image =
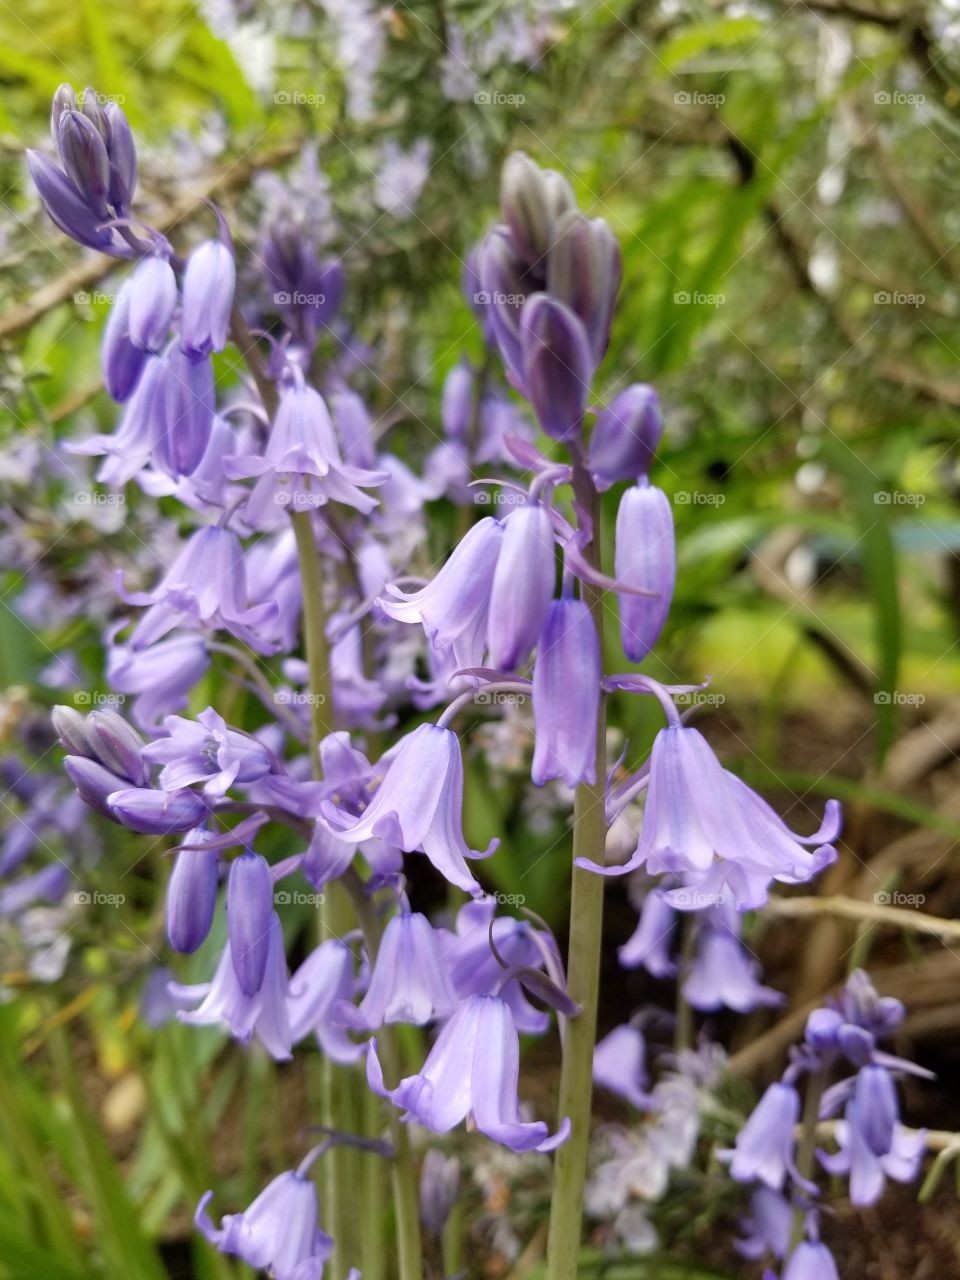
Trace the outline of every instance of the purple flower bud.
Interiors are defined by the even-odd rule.
[[[605,489],[619,481],[636,479],[647,474],[663,430],[659,398],[652,387],[637,382],[621,392],[599,415],[592,433],[589,449],[589,467],[600,488]]]
[[[124,292],[129,292],[129,305],[127,319],[129,337],[134,346],[143,351],[156,352],[161,349],[166,339],[177,301],[177,285],[173,269],[167,259],[157,256],[148,256],[141,261],[124,287]]]
[[[82,798],[90,807],[107,817],[118,820],[108,804],[108,797],[117,793],[124,781],[111,772],[98,762],[86,756],[67,755],[63,762],[64,768]]]
[[[795,1142],[794,1130],[800,1115],[800,1099],[795,1089],[783,1083],[776,1083],[769,1086],[737,1138],[733,1151],[721,1153],[729,1164],[731,1177],[740,1182],[760,1181],[775,1191],[779,1191],[793,1165]]]
[[[183,849],[176,856],[166,893],[166,932],[171,947],[180,953],[190,954],[197,950],[209,934],[215,913],[219,881],[219,852],[215,849]],[[188,834],[185,843],[200,843],[209,833],[199,830]]]
[[[421,1220],[426,1231],[436,1239],[440,1238],[449,1215],[457,1199],[460,1183],[460,1163],[456,1156],[446,1157],[437,1148],[429,1148],[425,1154],[421,1168],[419,1203]]]
[[[112,231],[101,226],[103,219],[89,206],[70,180],[61,170],[37,151],[27,150],[27,161],[31,178],[50,218],[67,236],[90,248],[107,250],[113,239]]]
[[[783,1280],[839,1280],[838,1270],[832,1254],[826,1245],[819,1242],[801,1241],[792,1252],[783,1274]]]
[[[489,316],[488,323],[512,381],[521,391],[524,386],[524,374],[520,338],[521,314],[529,287],[523,269],[507,230],[501,227],[489,233],[481,249],[479,264],[482,289],[475,295],[475,304]]]
[[[163,471],[174,479],[192,474],[201,462],[212,432],[215,406],[213,370],[209,357],[194,362],[175,344],[163,359],[162,385],[156,418],[153,424],[153,460]]]
[[[56,705],[51,711],[51,720],[52,726],[61,744],[69,754],[93,758],[93,750],[88,739],[86,718],[72,708],[64,705]]]
[[[820,1052],[828,1052],[836,1050],[838,1033],[844,1025],[842,1016],[835,1009],[821,1008],[812,1011],[807,1020],[804,1037],[808,1045]]]
[[[271,921],[273,917],[273,883],[269,865],[262,856],[247,852],[234,859],[230,870],[226,898],[228,930],[233,966],[241,992],[252,997],[260,989],[266,968]]]
[[[181,348],[193,361],[204,359],[213,351],[222,351],[226,344],[234,298],[236,270],[233,252],[220,241],[211,240],[201,244],[189,255],[183,280],[181,328]]]
[[[128,400],[138,385],[147,357],[145,350],[133,342],[130,335],[130,317],[132,294],[129,287],[131,282],[127,282],[116,299],[104,330],[101,348],[101,367],[107,391],[114,400],[121,403]]]
[[[102,220],[109,216],[108,198],[110,179],[109,159],[103,136],[87,115],[68,109],[60,117],[58,129],[58,145],[60,157],[66,174],[89,207]]]
[[[862,1027],[846,1023],[837,1031],[837,1047],[844,1056],[854,1065],[858,1067],[864,1065],[871,1060],[876,1046],[875,1036],[868,1030]]]
[[[133,786],[140,787],[146,785],[149,775],[149,770],[142,757],[144,743],[139,734],[116,712],[107,709],[89,713],[86,723],[86,735],[92,757],[119,776],[128,780]]]
[[[76,93],[71,84],[65,83],[60,85],[54,94],[52,99],[50,123],[52,139],[56,146],[59,141],[59,125],[62,114],[67,110],[80,111],[80,106]]]
[[[531,503],[516,510],[507,519],[492,584],[487,622],[487,640],[491,665],[498,669],[511,671],[524,662],[540,637],[553,596],[556,578],[554,525],[549,511],[539,503]]]
[[[461,360],[450,369],[445,380],[442,394],[441,417],[444,432],[450,440],[460,442],[466,439],[474,411],[475,385],[474,372],[467,361]]]
[[[567,440],[577,435],[581,427],[593,373],[593,363],[585,330],[580,320],[565,304],[546,294],[536,294],[525,303],[521,316],[520,341],[526,392],[542,429],[554,439]]]
[[[571,788],[582,782],[595,782],[596,733],[600,693],[601,661],[596,629],[587,604],[580,600],[568,598],[551,602],[540,639],[533,674],[533,704],[535,727],[535,746],[531,778],[538,787],[553,778],[562,778]]]
[[[164,835],[183,832],[201,824],[209,815],[211,805],[203,796],[186,789],[174,792],[140,788],[116,789],[108,799],[109,813],[116,821],[132,830],[143,834]]]
[[[111,101],[104,109],[104,118],[107,130],[107,148],[110,161],[110,179],[109,198],[112,205],[121,213],[127,210],[131,204],[137,181],[137,160],[134,139],[125,115],[117,103]]]
[[[576,209],[574,193],[565,178],[555,171],[540,169],[524,152],[515,152],[508,157],[504,165],[501,181],[501,207],[515,247],[527,266],[545,269],[544,260],[554,241],[556,224],[560,216]]]
[[[107,126],[103,109],[100,102],[99,95],[95,89],[88,85],[83,92],[80,109],[83,115],[93,126],[99,135],[106,144],[108,133]]]
[[[622,265],[619,244],[603,219],[590,220],[578,212],[568,212],[559,223],[547,259],[547,291],[563,302],[581,319],[588,338],[594,366],[599,365],[608,345],[613,312],[622,276]]]
[[[641,663],[656,643],[670,609],[676,573],[673,517],[669,500],[660,489],[641,479],[636,485],[624,491],[617,514],[614,564],[616,579],[635,589],[658,593],[646,596],[629,593],[618,593],[621,639],[625,654],[631,662]]]
[[[883,1066],[867,1065],[859,1071],[856,1081],[854,1095],[846,1114],[849,1122],[856,1124],[867,1147],[877,1156],[887,1155],[891,1148],[895,1130],[899,1120],[899,1110],[894,1082],[890,1072]]]

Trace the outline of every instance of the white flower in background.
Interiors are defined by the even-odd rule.
[[[388,140],[384,145],[375,187],[374,198],[379,207],[399,219],[406,219],[413,215],[418,200],[428,177],[430,166],[431,144],[428,139],[422,138],[417,140],[409,150],[404,150],[395,140]]]

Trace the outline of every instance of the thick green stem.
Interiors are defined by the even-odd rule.
[[[569,1117],[571,1128],[569,1140],[558,1149],[555,1164],[547,1254],[546,1280],[576,1280],[582,1228],[582,1208],[592,1105],[592,1071],[596,1031],[603,916],[604,877],[573,866],[568,963],[568,991],[582,1011],[567,1027],[560,1086],[559,1115]],[[603,863],[607,827],[604,801],[606,776],[605,709],[601,698],[596,734],[596,782],[576,787],[572,855]],[[600,568],[599,500],[588,475],[578,466],[575,471],[575,491],[581,507],[590,512],[595,536],[584,552],[592,565]],[[602,650],[603,595],[600,589],[584,583],[583,598],[590,605]]]

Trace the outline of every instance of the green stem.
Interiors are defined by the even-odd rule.
[[[827,1073],[823,1068],[809,1076],[801,1124],[802,1132],[796,1158],[796,1167],[802,1178],[810,1180],[814,1172],[814,1163],[818,1131],[820,1109],[827,1082]],[[806,1212],[801,1206],[795,1206],[792,1214],[791,1236],[788,1257],[803,1237]]]
[[[583,1199],[592,1105],[592,1072],[597,1018],[603,915],[604,877],[573,866],[568,962],[568,991],[582,1012],[568,1024],[559,1095],[559,1114],[570,1118],[571,1132],[568,1141],[558,1149],[555,1164],[547,1254],[546,1280],[576,1280],[581,1239]],[[605,708],[601,697],[596,734],[595,783],[578,785],[575,794],[573,856],[603,862],[607,827],[605,809],[606,758],[605,737]],[[574,475],[575,494],[582,509],[589,511],[595,536],[584,552],[593,567],[600,568],[599,498],[584,468],[577,462]],[[593,615],[602,652],[603,592],[584,582],[582,594]]]
[[[416,1170],[407,1126],[401,1123],[396,1109],[390,1104],[387,1109],[389,1135],[394,1154],[391,1163],[391,1181],[394,1205],[399,1280],[423,1280],[423,1263]],[[380,923],[377,914],[358,879],[348,871],[343,881],[353,903],[371,965],[375,962],[381,935]],[[402,1076],[398,1041],[393,1027],[383,1026],[378,1034],[377,1045],[387,1087],[394,1087]]]
[[[311,759],[314,776],[320,776],[319,744],[334,729],[329,647],[326,631],[326,615],[321,568],[310,512],[291,512],[303,590],[303,627],[309,678]],[[322,1168],[324,1211],[335,1243],[331,1267],[333,1280],[343,1280],[359,1247],[358,1220],[350,1202],[356,1163],[349,1145],[336,1145],[325,1157]],[[320,1099],[321,1123],[338,1132],[349,1132],[353,1129],[352,1076],[325,1055],[320,1062]],[[341,886],[330,883],[325,890],[318,921],[319,941],[343,937],[352,926],[349,902]]]

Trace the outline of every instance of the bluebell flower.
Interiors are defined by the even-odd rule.
[[[463,667],[479,665],[485,646],[490,595],[504,535],[504,525],[491,517],[485,517],[471,528],[433,579],[419,591],[405,595],[394,587],[388,587],[388,594],[378,599],[377,604],[388,616],[404,623],[421,623],[432,645],[435,649],[454,648]]]
[[[751,1215],[743,1220],[742,1225],[747,1234],[735,1242],[736,1251],[744,1257],[758,1261],[770,1254],[781,1260],[786,1254],[790,1240],[793,1216],[793,1207],[785,1196],[763,1185],[753,1188],[750,1201]]]
[[[269,925],[267,956],[261,987],[252,995],[245,995],[239,984],[229,942],[225,945],[211,983],[189,985],[171,984],[171,989],[177,997],[200,1001],[193,1011],[182,1011],[178,1014],[181,1021],[198,1025],[222,1025],[241,1043],[248,1044],[255,1034],[272,1058],[279,1061],[290,1059],[293,1041],[287,1003],[288,976],[280,924],[274,911]]]
[[[229,947],[235,975],[244,996],[253,997],[262,987],[267,964],[273,919],[275,915],[273,881],[270,866],[262,856],[246,851],[235,858],[230,867],[226,898]]]
[[[376,508],[377,500],[358,486],[371,487],[384,483],[384,473],[351,466],[343,461],[329,410],[318,392],[297,379],[282,392],[264,454],[241,454],[226,461],[225,470],[232,479],[259,477],[245,507],[247,519],[257,527],[269,525],[269,516],[283,506],[292,511],[315,509],[329,501],[345,503],[366,514]]]
[[[553,1136],[542,1121],[525,1122],[520,1119],[517,1091],[519,1071],[519,1039],[508,1005],[494,995],[476,995],[465,1000],[442,1029],[420,1072],[402,1080],[396,1088],[386,1089],[374,1039],[367,1055],[367,1077],[371,1089],[405,1111],[404,1119],[413,1119],[435,1132],[447,1132],[469,1117],[479,1131],[517,1152],[533,1150],[548,1151],[561,1144],[569,1134],[569,1121],[565,1119]]]
[[[487,642],[490,664],[499,670],[512,671],[524,663],[541,636],[554,593],[556,578],[554,525],[550,512],[539,503],[533,502],[516,509],[507,519],[492,582],[487,619]]]
[[[839,1280],[839,1275],[833,1255],[825,1245],[817,1241],[801,1241],[791,1253],[783,1273],[782,1280]]]
[[[596,1083],[624,1098],[639,1110],[647,1110],[654,1102],[648,1091],[649,1078],[646,1066],[646,1051],[643,1033],[638,1027],[626,1023],[615,1028],[596,1044],[593,1060],[593,1078]]]
[[[759,980],[760,964],[751,958],[735,934],[726,928],[705,927],[701,930],[694,959],[683,984],[683,996],[692,1007],[702,1012],[714,1012],[726,1007],[743,1014],[757,1008],[782,1005],[785,998],[781,993],[762,985]]]
[[[420,913],[401,911],[390,920],[385,928],[364,996],[358,1008],[345,1000],[338,1006],[337,1015],[344,1024],[354,1030],[373,1031],[387,1023],[403,1022],[418,1025],[449,1016],[458,1004],[458,997],[444,964],[439,941],[428,919]]]
[[[167,887],[165,917],[167,938],[174,950],[184,954],[190,954],[197,950],[209,934],[215,914],[219,884],[220,855],[216,848],[186,848],[177,853]],[[212,833],[201,828],[187,834],[184,844],[202,844],[212,838]]]
[[[338,939],[328,939],[313,950],[291,977],[288,990],[287,1005],[292,1042],[297,1044],[308,1035],[314,1035],[322,1052],[336,1062],[346,1064],[356,1061],[364,1050],[364,1046],[353,1042],[337,1015],[341,1002],[353,999],[356,985],[353,955],[349,947]]]
[[[319,1227],[319,1205],[315,1185],[309,1177],[297,1171],[288,1171],[271,1181],[243,1213],[224,1216],[218,1229],[207,1213],[207,1207],[214,1194],[209,1190],[200,1201],[195,1214],[195,1223],[205,1237],[223,1253],[236,1256],[253,1268],[269,1270],[274,1280],[321,1280],[324,1263],[332,1254],[333,1242]]]
[[[769,1086],[737,1137],[733,1151],[717,1153],[729,1164],[730,1176],[741,1182],[760,1181],[774,1191],[781,1190],[788,1173],[795,1177],[794,1155],[796,1142],[795,1130],[800,1114],[800,1098],[793,1086],[783,1083],[775,1083]]]
[[[265,746],[250,734],[229,727],[221,715],[211,707],[207,707],[193,721],[173,714],[164,720],[165,735],[144,748],[143,759],[164,765],[159,778],[160,787],[173,790],[203,782],[203,792],[213,797],[221,797],[233,786],[251,784],[271,771],[273,760]]]
[[[682,878],[683,888],[668,891],[666,900],[683,908],[699,908],[705,901],[732,900],[741,910],[757,908],[765,902],[772,879],[794,884],[808,880],[837,856],[832,844],[840,832],[840,809],[836,801],[828,801],[824,823],[811,837],[792,833],[764,800],[722,766],[698,730],[682,726],[678,719],[659,732],[653,744],[643,825],[636,853],[622,866],[600,866],[584,858],[579,864],[604,875],[621,875],[643,866],[650,874],[673,873]],[[803,846],[814,845],[813,853]]]
[[[600,693],[601,661],[596,628],[588,606],[583,600],[564,598],[551,602],[539,641],[533,672],[533,705],[535,729],[535,744],[531,777],[538,787],[550,779],[561,778],[569,786],[595,781],[596,740]]]
[[[676,920],[676,913],[659,890],[651,889],[643,897],[637,927],[629,939],[618,950],[619,963],[626,969],[643,967],[654,977],[662,978],[671,977],[677,970],[671,955],[671,946]]]
[[[331,833],[356,844],[377,837],[408,852],[422,851],[449,882],[471,894],[480,890],[464,859],[490,856],[499,843],[494,839],[485,852],[470,850],[462,831],[462,814],[464,775],[459,740],[451,730],[425,723],[406,736],[397,747],[382,782],[358,819],[342,813],[328,802],[322,809]]]
[[[246,608],[247,586],[243,548],[236,534],[224,527],[208,526],[196,530],[189,538],[159,584],[152,591],[131,593],[123,590],[122,577],[118,575],[120,593],[127,603],[149,607],[136,626],[130,642],[133,649],[143,649],[160,639],[175,627],[182,624],[227,630],[259,652],[272,652],[274,647],[260,637],[260,631],[276,617],[278,609],[274,601]]]

